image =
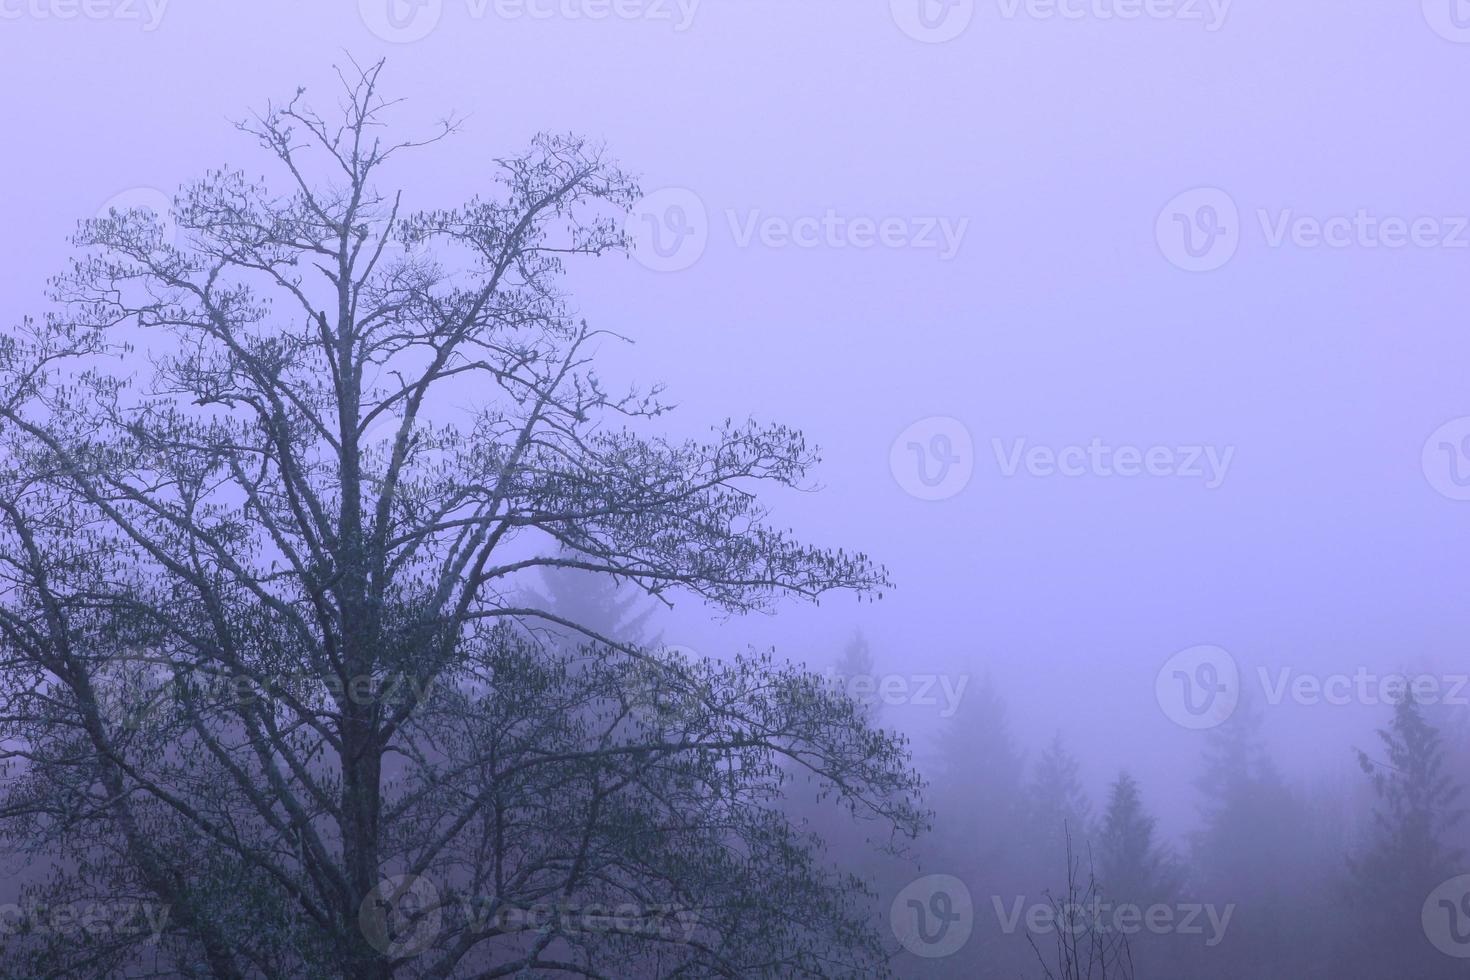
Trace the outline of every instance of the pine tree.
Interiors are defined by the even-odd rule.
[[[541,571],[541,580],[545,593],[537,597],[556,617],[592,630],[614,642],[632,645],[648,644],[647,623],[654,610],[643,598],[612,577],[565,567],[547,567]],[[562,640],[573,647],[588,642],[591,638],[582,633],[564,629],[556,629]]]
[[[1027,854],[1024,848],[1023,759],[1009,728],[1006,705],[991,677],[986,678],[939,733],[932,795],[939,862],[934,867],[964,879],[975,896],[998,896],[1003,900],[1027,894]],[[1016,936],[1003,934],[995,918],[977,916],[976,931],[963,954],[944,962],[954,972],[948,975],[987,979],[1013,978],[1033,964],[1029,947]]]
[[[1069,841],[1086,849],[1086,837],[1092,825],[1092,806],[1080,783],[1078,763],[1065,746],[1058,732],[1038,759],[1026,792],[1027,830],[1029,836],[1030,868],[1040,887],[1055,887],[1065,880],[1068,871],[1066,855]]]
[[[1425,942],[1420,919],[1423,901],[1439,883],[1458,871],[1463,852],[1447,841],[1466,812],[1457,805],[1463,787],[1447,772],[1441,734],[1426,718],[1411,691],[1406,690],[1397,698],[1390,727],[1378,731],[1383,757],[1376,758],[1361,750],[1357,753],[1360,767],[1370,778],[1377,804],[1367,846],[1349,864],[1353,903],[1359,914],[1359,935],[1373,939],[1354,955],[1369,959],[1376,969],[1409,970],[1401,975],[1435,976],[1445,969],[1444,957]]]
[[[962,841],[974,856],[990,867],[997,863],[997,855],[1014,854],[1016,837],[1021,821],[1023,759],[1009,728],[1006,705],[992,679],[987,676],[974,696],[969,698],[940,733],[936,780],[939,822]]]
[[[1463,787],[1445,770],[1441,733],[1428,721],[1411,693],[1406,691],[1397,701],[1390,727],[1378,732],[1386,758],[1379,760],[1359,750],[1359,765],[1370,778],[1379,804],[1375,814],[1371,848],[1352,864],[1359,879],[1380,883],[1386,878],[1423,881],[1433,880],[1462,855],[1444,841],[1466,812],[1457,805]]]
[[[1204,885],[1232,893],[1231,900],[1238,900],[1251,885],[1281,879],[1277,872],[1295,845],[1290,838],[1300,824],[1301,810],[1266,750],[1260,731],[1262,716],[1255,703],[1243,700],[1231,720],[1207,734],[1203,769],[1195,784],[1201,795],[1202,830],[1194,837],[1194,865]]]
[[[808,770],[788,762],[788,774],[781,800],[781,809],[831,868],[840,870],[852,890],[888,897],[872,904],[874,929],[889,930],[889,900],[914,878],[913,854],[864,811],[854,811],[821,787]],[[857,715],[867,724],[877,727],[882,705],[876,690],[876,661],[869,643],[860,629],[853,632],[824,675],[836,691],[843,692],[853,704]]]
[[[1144,810],[1137,782],[1126,771],[1121,773],[1110,789],[1108,805],[1097,833],[1098,875],[1103,891],[1112,901],[1143,906],[1172,899],[1177,883],[1177,872],[1168,853],[1155,842],[1156,820]]]
[[[1315,957],[1312,943],[1301,941],[1311,927],[1308,879],[1323,870],[1306,844],[1312,837],[1304,807],[1293,795],[1267,751],[1261,733],[1262,715],[1258,704],[1244,699],[1228,722],[1208,732],[1202,771],[1195,784],[1201,795],[1202,828],[1194,837],[1192,872],[1198,887],[1196,898],[1235,907],[1232,929],[1210,959],[1220,962],[1214,975],[1235,977],[1254,971],[1258,977],[1299,977]],[[1271,974],[1263,974],[1264,962],[1269,961]]]
[[[866,721],[873,724],[881,712],[882,704],[876,686],[878,682],[874,660],[869,643],[861,630],[856,630],[840,654],[832,670],[833,682],[859,705],[860,712]]]

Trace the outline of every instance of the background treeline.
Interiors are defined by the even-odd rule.
[[[1446,956],[1429,943],[1420,917],[1426,899],[1443,881],[1470,871],[1470,820],[1463,819],[1460,775],[1470,771],[1470,728],[1464,711],[1402,699],[1383,710],[1378,734],[1324,762],[1319,773],[1288,775],[1278,768],[1262,731],[1264,705],[1245,698],[1226,724],[1199,734],[1201,754],[1190,771],[1140,771],[1121,760],[1115,772],[1086,773],[1060,733],[1036,746],[1022,745],[1013,733],[1004,692],[984,676],[973,679],[931,743],[915,745],[928,783],[933,831],[905,848],[880,833],[881,823],[817,797],[807,775],[793,771],[780,807],[871,895],[875,920],[889,936],[892,901],[909,884],[926,875],[952,875],[965,883],[974,904],[973,934],[961,950],[947,956],[922,959],[894,945],[896,973],[906,977],[1186,980],[1430,980],[1464,977],[1467,961]],[[1191,932],[1140,929],[1130,935],[1087,936],[1059,952],[1056,932],[1028,933],[1025,913],[1034,907],[1095,900],[1106,908],[1167,906],[1176,923],[1190,916]],[[632,641],[656,646],[667,639],[650,629],[647,605],[590,576],[558,573],[544,580],[549,604]],[[808,664],[851,693],[880,728],[896,728],[895,712],[873,693],[876,678],[901,673],[856,633],[835,656]],[[1184,835],[1166,836],[1156,822],[1151,799],[1192,797],[1197,818]],[[1108,731],[1087,734],[1106,743]],[[1087,786],[1105,787],[1094,799]]]
[[[1023,747],[1012,734],[1003,692],[986,679],[971,686],[927,755],[934,830],[907,858],[876,858],[862,840],[861,825],[810,800],[795,803],[808,827],[826,840],[835,861],[858,869],[878,893],[877,912],[887,923],[892,897],[921,874],[949,874],[965,881],[975,905],[974,935],[960,952],[932,960],[901,954],[900,975],[967,978],[1094,977],[1284,980],[1311,978],[1444,978],[1465,976],[1466,962],[1440,953],[1426,937],[1420,913],[1433,889],[1465,871],[1470,822],[1462,819],[1460,775],[1470,771],[1470,731],[1462,710],[1401,699],[1383,711],[1379,733],[1361,749],[1344,744],[1342,757],[1362,770],[1351,780],[1283,774],[1262,735],[1262,705],[1245,700],[1227,723],[1201,735],[1202,753],[1192,771],[1132,772],[1124,759],[1115,772],[1085,774],[1064,737]],[[1009,930],[1000,924],[1015,908],[1090,898],[1116,904],[1169,906],[1178,923],[1189,906],[1207,905],[1230,917],[1222,931],[1199,913],[1191,935],[1142,929],[1106,950],[1058,954],[1055,933],[1028,936],[1024,922]],[[1150,798],[1190,793],[1197,804],[1197,822],[1183,838],[1166,839],[1151,812]],[[885,674],[860,635],[849,642],[831,671],[835,679]],[[886,707],[875,698],[866,705],[882,724]],[[1106,791],[1094,800],[1085,787],[1105,781]],[[1324,771],[1341,772],[1338,760],[1324,760]]]

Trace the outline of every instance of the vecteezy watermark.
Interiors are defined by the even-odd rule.
[[[1435,430],[1424,443],[1421,459],[1423,473],[1432,488],[1447,498],[1458,501],[1470,501],[1470,415],[1448,421]]]
[[[950,261],[958,255],[970,224],[970,219],[939,216],[847,216],[831,208],[819,215],[784,216],[767,214],[758,209],[743,211],[729,209],[725,214],[735,245],[741,249],[757,244],[770,249],[873,249],[933,251],[940,261]]]
[[[391,957],[409,959],[429,950],[446,931],[456,935],[503,935],[521,932],[538,932],[553,926],[558,935],[574,938],[584,934],[639,936],[670,942],[692,942],[700,921],[697,912],[677,905],[608,901],[579,901],[564,896],[556,900],[522,904],[496,896],[448,896],[426,875],[405,874],[386,878],[364,899],[359,910],[359,926],[370,945]]]
[[[1028,903],[1023,895],[1006,902],[1001,896],[992,896],[992,904],[1002,932],[1013,935],[1021,926],[1034,935],[1060,933],[1074,936],[1115,933],[1126,936],[1137,934],[1203,936],[1205,947],[1216,947],[1224,938],[1235,909],[1234,903],[1222,907],[1209,903],[1156,903],[1145,906],[1123,902],[1113,902],[1095,894],[1085,901]]]
[[[1155,679],[1155,696],[1166,717],[1185,728],[1195,730],[1212,728],[1224,723],[1233,715],[1239,703],[1241,694],[1241,679],[1238,665],[1229,652],[1218,646],[1200,645],[1182,650],[1170,657],[1159,670]]]
[[[890,923],[894,936],[905,949],[917,956],[925,958],[940,958],[956,954],[968,941],[974,928],[974,906],[970,891],[962,880],[950,875],[932,874],[916,879],[900,891],[890,906]]]
[[[465,14],[470,20],[531,21],[637,21],[665,24],[680,33],[690,30],[702,0],[457,0],[463,4]],[[364,24],[380,39],[394,43],[409,43],[424,39],[438,27],[444,14],[444,0],[359,0],[359,11]]]
[[[953,40],[963,34],[969,27],[976,13],[976,0],[890,0],[890,8],[893,19],[900,29],[911,38],[926,43],[942,43]]]
[[[858,703],[866,705],[937,707],[939,717],[948,719],[956,713],[970,681],[969,675],[927,674],[842,674],[834,669],[827,676],[829,684]]]
[[[729,209],[721,212],[731,243],[737,248],[816,250],[908,250],[934,253],[940,261],[950,261],[958,255],[970,225],[969,219],[940,216],[866,215],[849,214],[830,208],[817,214],[777,215],[758,209]],[[715,227],[703,198],[688,188],[670,187],[650,193],[634,205],[624,226],[635,258],[646,267],[659,272],[678,271],[692,267],[704,254]]]
[[[1425,935],[1436,949],[1447,956],[1460,959],[1470,958],[1470,874],[1463,874],[1444,881],[1429,894],[1422,906],[1421,922]]]
[[[989,441],[998,474],[1006,479],[1026,475],[1033,478],[1165,478],[1197,481],[1206,489],[1214,490],[1223,485],[1235,456],[1236,447],[1199,444],[1114,445],[1094,436],[1090,442],[1054,446],[1030,443],[1027,438],[995,438]],[[911,495],[924,500],[942,500],[959,494],[971,480],[975,467],[974,443],[966,426],[955,418],[936,416],[920,420],[901,432],[890,447],[890,468],[898,484]]]
[[[393,958],[410,958],[430,949],[443,930],[443,907],[438,889],[431,879],[423,875],[397,875],[383,880],[368,894],[359,907],[359,925],[370,946]]]
[[[1224,482],[1235,453],[1235,446],[1218,447],[1210,445],[1110,445],[1095,437],[1086,445],[1077,444],[1061,446],[1030,445],[1024,437],[1007,441],[993,437],[991,445],[1001,475],[1010,479],[1023,472],[1037,478],[1060,476],[1071,478],[1083,477],[1120,478],[1152,477],[1198,480],[1208,489],[1216,489]]]
[[[996,0],[999,16],[1006,21],[1025,19],[1040,21],[1173,21],[1202,24],[1207,32],[1216,32],[1224,26],[1233,0]],[[968,30],[976,15],[976,0],[889,0],[894,23],[911,38],[926,43],[942,43],[956,39]]]
[[[170,917],[169,906],[130,899],[99,902],[76,902],[53,904],[34,902],[0,904],[0,937],[19,935],[64,937],[85,934],[91,937],[116,938],[146,936],[145,943],[155,943],[160,939]]]
[[[72,21],[79,20],[137,22],[146,33],[156,30],[164,17],[169,0],[0,0],[0,20],[12,21],[25,19],[38,20]]]
[[[696,911],[671,903],[638,903],[623,901],[574,901],[566,898],[524,906],[503,902],[494,897],[462,901],[456,911],[463,919],[465,930],[477,934],[493,933],[536,932],[553,925],[558,934],[574,938],[582,934],[633,936],[654,938],[667,942],[689,942],[693,940],[700,921]]]
[[[935,501],[947,499],[960,493],[968,484],[973,474],[975,459],[973,441],[967,427],[957,419],[943,416],[932,416],[913,423],[895,438],[890,449],[890,469],[898,485],[910,495],[922,500]]]
[[[1079,21],[1083,20],[1108,21],[1168,20],[1202,24],[1205,30],[1212,33],[1223,28],[1233,0],[997,0],[1001,16],[1007,20],[1019,19]]]
[[[1194,272],[1207,272],[1220,268],[1232,259],[1240,244],[1241,234],[1239,210],[1233,199],[1222,189],[1206,187],[1183,192],[1169,201],[1157,216],[1155,230],[1158,246],[1166,258],[1179,268]]]
[[[1440,36],[1455,43],[1470,44],[1470,0],[1422,0],[1422,8],[1425,19],[1431,28]]]
[[[1289,700],[1303,706],[1395,705],[1408,693],[1420,705],[1470,706],[1470,674],[1437,674],[1379,673],[1361,666],[1352,673],[1337,672],[1323,675],[1296,671],[1288,667],[1275,669],[1258,667],[1257,674],[1268,704],[1275,706]]]
[[[1378,215],[1365,208],[1359,208],[1351,214],[1340,214],[1323,217],[1298,214],[1288,209],[1257,209],[1257,217],[1267,245],[1272,248],[1291,246],[1303,249],[1328,248],[1400,249],[1404,248],[1460,250],[1470,248],[1470,216],[1425,216],[1407,217]]]
[[[373,34],[382,40],[394,43],[409,43],[421,40],[429,35],[438,26],[443,13],[443,0],[359,0],[359,11],[362,21]]]
[[[153,222],[157,225],[163,245],[177,245],[177,228],[173,213],[172,199],[158,188],[140,186],[127,189],[113,196],[97,210],[95,217],[99,219],[121,218],[134,211],[150,213]]]
[[[576,20],[599,21],[611,20],[644,21],[669,25],[675,32],[684,33],[692,26],[702,0],[466,0],[472,17],[483,17],[487,6],[499,20]]]
[[[138,731],[152,720],[167,717],[171,709],[239,711],[256,705],[292,701],[310,705],[324,700],[336,705],[383,706],[391,708],[425,705],[436,692],[435,679],[395,673],[344,678],[331,674],[318,675],[310,673],[235,675],[174,667],[137,651],[114,657],[97,667],[90,679],[92,693],[103,718],[117,731]]]
[[[1349,672],[1313,673],[1292,668],[1259,666],[1253,673],[1266,703],[1274,707],[1289,702],[1303,706],[1397,705],[1407,694],[1420,704],[1470,708],[1470,673],[1442,673],[1379,672],[1362,665]],[[1229,720],[1238,706],[1246,680],[1231,653],[1216,646],[1198,646],[1176,653],[1156,674],[1155,689],[1159,705],[1171,720],[1189,729],[1213,728]]]
[[[1361,206],[1353,211],[1327,215],[1300,214],[1293,208],[1256,208],[1254,215],[1264,245],[1269,249],[1332,250],[1358,249],[1373,250],[1457,250],[1470,249],[1470,215],[1382,215]],[[1172,264],[1189,272],[1208,272],[1222,267],[1235,256],[1248,223],[1243,222],[1238,205],[1230,195],[1219,188],[1205,187],[1187,191],[1170,200],[1156,219],[1155,235],[1161,252]]]
[[[710,233],[710,222],[707,208],[700,196],[688,188],[669,187],[647,194],[633,206],[625,223],[625,231],[631,243],[632,254],[645,267],[658,272],[682,271],[693,266],[703,255],[708,245]]]

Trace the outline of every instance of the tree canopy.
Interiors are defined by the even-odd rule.
[[[301,90],[239,125],[273,165],[267,178],[222,168],[179,190],[169,222],[137,209],[81,223],[74,263],[52,283],[53,309],[0,338],[0,743],[9,777],[0,793],[0,834],[7,848],[55,862],[35,901],[145,899],[169,910],[161,932],[9,936],[5,956],[37,972],[378,978],[537,975],[827,976],[887,969],[862,897],[781,814],[775,799],[792,770],[812,772],[829,792],[911,836],[926,822],[905,744],[876,730],[824,681],[759,652],[711,660],[637,646],[565,618],[522,586],[525,574],[564,568],[612,578],[662,602],[682,593],[733,615],[839,591],[876,597],[888,576],[863,554],[810,546],[772,523],[760,487],[800,487],[818,456],[795,428],[726,419],[700,441],[659,436],[662,388],[608,391],[593,367],[599,345],[621,341],[576,317],[563,287],[564,264],[624,251],[623,217],[639,188],[595,143],[551,134],[495,162],[495,182],[457,208],[414,210],[414,188],[388,189],[399,158],[452,145],[453,120],[416,139],[391,136],[395,103],[380,94],[381,65],[343,70],[337,107],[321,114]],[[550,624],[586,639],[572,651],[536,629]]]

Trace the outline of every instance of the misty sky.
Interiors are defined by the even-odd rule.
[[[450,148],[412,158],[394,172],[411,206],[450,204],[486,189],[495,156],[517,152],[538,129],[599,137],[648,190],[703,207],[703,252],[667,272],[648,254],[578,266],[571,279],[587,318],[638,343],[608,352],[610,378],[668,382],[674,434],[745,414],[797,424],[824,449],[820,494],[771,498],[779,520],[817,541],[866,551],[889,566],[898,588],[873,607],[842,599],[727,623],[685,601],[664,623],[665,639],[715,655],[756,642],[825,668],[855,626],[868,633],[882,674],[997,680],[1028,746],[1059,729],[1073,741],[1095,787],[1122,763],[1140,769],[1173,833],[1190,821],[1189,770],[1201,743],[1159,706],[1154,681],[1166,659],[1200,643],[1228,649],[1257,688],[1255,667],[1315,674],[1412,667],[1448,676],[1467,672],[1469,502],[1455,499],[1455,459],[1430,434],[1470,412],[1470,341],[1463,299],[1470,272],[1470,136],[1454,105],[1470,87],[1470,47],[1442,3],[1245,0],[1151,5],[1179,16],[1104,17],[1142,3],[1085,0],[1076,19],[1008,0],[980,0],[964,33],[942,44],[920,41],[905,0],[621,0],[636,16],[598,18],[569,0],[486,6],[465,0],[402,9],[416,41],[387,41],[383,0],[313,5],[267,0],[227,5],[133,0],[0,0],[4,322],[42,311],[43,280],[61,268],[73,224],[118,200],[137,204],[223,163],[256,173],[268,163],[230,122],[301,85],[326,95],[333,60],[389,58],[386,90],[407,99],[396,117],[412,133],[452,110],[467,117]],[[1293,776],[1348,768],[1383,707],[1289,704],[1266,710],[1282,763]],[[1196,446],[1204,475],[1106,475],[1090,457],[1081,476],[1031,472],[1015,453],[1090,446],[1167,449],[1178,468]],[[912,425],[928,448],[938,417],[959,420],[970,481],[942,500],[921,500],[904,465]],[[1178,216],[1226,236],[1199,272],[1172,232]],[[922,759],[938,708],[906,704],[888,716],[916,733]],[[1419,225],[1417,240],[1389,248],[1384,219]],[[1337,244],[1313,244],[1312,224],[1345,217]]]

